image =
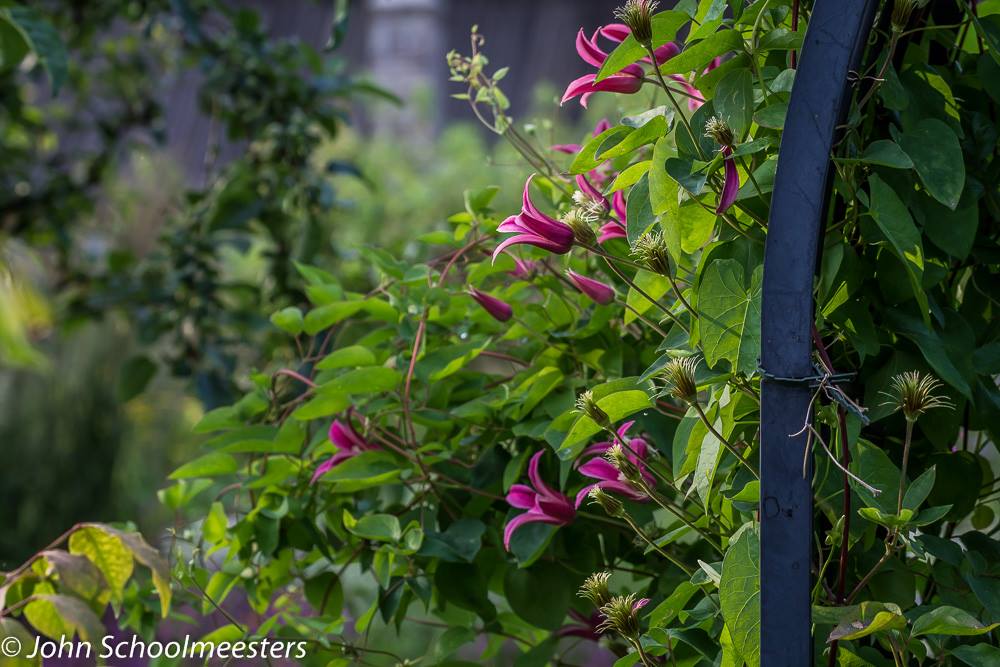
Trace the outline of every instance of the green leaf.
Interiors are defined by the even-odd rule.
[[[504,578],[503,591],[514,613],[537,627],[549,630],[559,629],[576,594],[577,580],[565,568],[556,563],[543,561],[523,569],[509,568]]]
[[[68,55],[65,46],[55,28],[36,9],[26,6],[0,7],[0,19],[17,30],[24,42],[37,56],[49,76],[53,96],[57,95],[67,76],[68,70]],[[3,67],[12,66],[16,63],[7,62],[8,48],[5,44]]]
[[[161,615],[164,619],[168,616],[172,595],[170,584],[170,569],[166,560],[137,532],[128,532],[105,526],[97,527],[107,534],[118,538],[121,542],[131,553],[134,559],[149,569],[156,590],[160,598]]]
[[[647,55],[646,49],[630,34],[608,55],[598,72],[595,81],[600,81],[620,71],[626,67],[640,60]],[[659,47],[675,39],[678,31],[689,19],[688,15],[678,12],[669,10],[655,14],[651,19],[652,33],[652,45],[654,49]]]
[[[972,646],[968,645],[961,645],[950,650],[952,655],[971,667],[994,667],[1000,663],[1000,649],[987,643],[983,643]]]
[[[157,372],[157,365],[146,356],[137,356],[129,359],[122,366],[119,378],[119,400],[124,403],[141,394]]]
[[[231,474],[237,471],[239,467],[238,461],[228,453],[220,452],[210,452],[184,464],[170,474],[169,479],[180,479],[200,477],[211,477]]]
[[[901,148],[910,158],[922,182],[932,196],[953,211],[957,206],[965,186],[965,162],[958,138],[949,125],[940,120],[927,118],[920,121],[913,129],[903,133],[898,139]]]
[[[649,192],[649,177],[647,175],[640,178],[627,195],[627,211],[626,229],[628,241],[631,245],[642,236],[655,221],[655,216],[652,211]]]
[[[906,627],[907,622],[898,606],[890,603],[864,602],[858,606],[854,615],[835,627],[829,636],[827,642],[854,640],[891,630],[899,630]]]
[[[634,130],[617,143],[605,149],[601,149],[595,154],[595,158],[603,161],[631,153],[639,147],[655,142],[666,133],[668,128],[665,116],[657,115],[642,126]]]
[[[1000,623],[985,625],[966,611],[950,606],[943,606],[922,615],[914,621],[911,636],[915,637],[926,635],[970,636],[985,634],[1000,626]]]
[[[936,475],[936,466],[932,466],[922,474],[907,487],[903,499],[903,507],[916,511],[930,493],[934,486]]]
[[[924,267],[924,254],[921,237],[906,207],[894,190],[876,174],[872,174],[869,179],[871,194],[870,210],[872,217],[889,244],[894,253],[903,263],[914,295],[919,305],[925,321],[929,321],[929,305],[921,283]]]
[[[622,125],[617,125],[606,130],[597,136],[590,139],[585,143],[570,165],[569,172],[575,174],[585,173],[598,166],[604,161],[596,157],[597,152],[603,149],[606,150],[621,141],[628,135],[632,133],[635,129]]]
[[[443,379],[458,372],[475,359],[492,343],[492,339],[487,338],[481,340],[445,346],[435,350],[420,360],[417,367],[418,376],[422,379],[433,382]]]
[[[732,259],[718,259],[712,261],[703,272],[699,291],[697,308],[702,339],[702,348],[708,365],[714,368],[719,361],[728,360],[734,372],[743,372],[749,375],[755,373],[760,352],[760,301],[762,285],[762,265],[754,269],[749,286],[744,283],[744,270],[740,263]]]
[[[367,347],[360,345],[352,345],[336,350],[325,357],[315,366],[319,370],[332,370],[342,368],[349,368],[376,365],[376,359],[374,353]]]
[[[753,92],[753,76],[749,68],[741,68],[730,72],[719,81],[713,100],[716,111],[720,118],[729,125],[738,141],[742,138],[749,129],[753,118],[754,101]]]
[[[319,482],[337,483],[336,490],[344,492],[380,485],[392,480],[402,474],[402,470],[389,453],[380,451],[365,451],[335,466],[319,478]]]
[[[783,102],[778,102],[769,105],[754,114],[754,120],[759,126],[771,129],[783,129],[788,109],[788,104]]]
[[[395,389],[402,379],[402,375],[398,370],[382,366],[370,366],[351,370],[321,385],[317,391],[321,394],[328,393],[341,394],[362,395],[387,392]]]
[[[750,527],[743,530],[735,541],[731,543],[724,558],[719,589],[721,611],[733,642],[733,647],[749,667],[758,667],[760,662],[760,581],[758,564],[760,559],[759,538],[754,528]]]
[[[364,304],[360,301],[341,301],[320,306],[307,313],[304,319],[304,329],[307,334],[313,335],[359,312]]]
[[[861,162],[898,169],[910,169],[914,166],[912,161],[908,155],[902,150],[898,144],[890,140],[877,140],[869,145],[865,150],[860,160]]]
[[[122,598],[124,587],[131,576],[134,568],[134,560],[131,552],[119,537],[97,526],[87,525],[73,532],[69,539],[69,553],[85,556],[100,570],[108,586],[111,599],[118,600]]]
[[[649,159],[634,164],[621,171],[614,181],[609,191],[611,193],[629,188],[648,172],[652,163]]]
[[[725,29],[711,35],[703,40],[688,46],[679,54],[668,60],[660,66],[661,73],[665,75],[674,74],[687,74],[693,71],[701,71],[707,63],[717,56],[721,56],[729,52],[743,50],[743,41],[739,32],[731,29]]]
[[[630,389],[616,389],[620,386],[635,386],[634,379],[626,379],[600,385],[592,390],[597,404],[609,417],[613,424],[637,412],[651,407],[651,401],[646,391],[640,388]],[[589,416],[580,414],[559,448],[561,458],[566,459],[572,458],[578,453],[578,449],[591,437],[600,432],[600,428]]]
[[[0,618],[0,646],[10,646],[10,642],[4,643],[9,638],[14,638],[22,649],[20,655],[3,657],[0,661],[5,667],[42,667],[42,656],[31,658],[24,657],[32,651],[27,647],[32,647],[35,641],[35,636],[31,633],[20,622],[5,616]],[[0,602],[0,607],[4,606]]]
[[[366,514],[357,519],[346,509],[343,509],[343,519],[344,527],[353,534],[364,539],[377,541],[392,542],[398,541],[402,535],[399,519],[395,515],[385,514]]]
[[[633,281],[637,287],[654,300],[660,299],[670,288],[669,282],[665,276],[641,269],[634,276]],[[624,322],[628,324],[635,320],[637,316],[645,313],[654,305],[649,299],[634,288],[630,288],[626,300],[627,305],[632,308],[625,313]]]
[[[99,618],[83,600],[72,596],[53,594],[34,595],[34,599],[25,607],[24,614],[34,628],[51,639],[58,641],[64,638],[70,639],[76,633],[81,640],[93,644],[99,643],[105,634],[105,629]]]
[[[288,307],[272,314],[270,318],[271,322],[280,329],[293,336],[299,335],[304,329],[304,322],[303,315],[300,309],[296,307]]]

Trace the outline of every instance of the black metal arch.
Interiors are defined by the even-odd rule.
[[[856,67],[870,29],[877,0],[816,0],[805,36],[780,147],[766,243],[762,299],[761,474],[761,666],[766,667],[805,667],[813,663],[810,598],[812,583],[810,568],[813,514],[811,480],[802,476],[805,436],[789,437],[800,430],[808,409],[811,392],[806,384],[777,383],[769,377],[801,378],[813,375],[811,329],[814,318],[813,284],[830,179],[830,157],[836,128],[850,101],[849,71]]]

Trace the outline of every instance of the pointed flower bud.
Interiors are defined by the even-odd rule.
[[[617,498],[606,492],[596,485],[589,493],[590,503],[600,506],[610,517],[619,518],[625,516],[625,509],[623,503]]]
[[[567,270],[566,275],[578,290],[595,302],[602,305],[606,305],[614,301],[615,296],[615,292],[613,288],[599,281],[586,277],[571,270]]]
[[[915,422],[928,410],[939,408],[953,409],[955,407],[948,398],[934,393],[943,385],[931,374],[922,374],[918,371],[910,371],[896,375],[890,380],[891,392],[881,392],[891,399],[883,403],[902,411],[906,420],[910,422]]]
[[[629,28],[631,33],[640,44],[647,47],[651,47],[652,33],[652,27],[651,22],[653,14],[659,3],[655,0],[629,0],[614,12],[615,17]]]
[[[595,573],[589,576],[582,585],[578,592],[578,596],[586,599],[592,602],[595,607],[599,608],[607,604],[612,599],[608,584],[611,576],[610,572],[605,571]]]
[[[640,627],[638,615],[639,610],[648,604],[649,599],[645,598],[639,599],[636,594],[632,593],[626,596],[616,596],[600,608],[604,620],[597,629],[602,632],[613,630],[633,641],[637,641],[640,633]]]
[[[928,0],[895,0],[890,21],[893,32],[898,33],[902,32],[905,28],[909,21],[913,12],[927,4]]]
[[[637,240],[631,250],[632,255],[652,272],[666,276],[670,276],[670,259],[668,247],[661,231],[646,232]]]
[[[470,288],[467,293],[489,314],[498,321],[502,322],[506,322],[511,319],[513,312],[512,307],[505,302],[491,295],[474,288]]]
[[[661,374],[666,383],[667,392],[676,399],[690,405],[696,404],[698,396],[697,383],[695,374],[699,359],[693,356],[672,359],[664,368]]]

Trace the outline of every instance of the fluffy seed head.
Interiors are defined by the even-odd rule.
[[[597,238],[596,234],[591,226],[591,221],[585,214],[582,208],[573,209],[563,215],[561,219],[563,223],[570,227],[577,242],[583,245],[587,245],[592,246],[596,244]]]
[[[634,640],[638,638],[640,631],[638,612],[642,605],[636,594],[631,593],[626,596],[616,596],[599,608],[604,621],[597,628],[599,632],[605,632],[612,629],[625,637]]]
[[[714,140],[721,146],[726,147],[731,147],[734,143],[735,139],[732,130],[725,121],[713,115],[705,124],[705,136]]]
[[[617,19],[629,27],[632,34],[641,45],[648,46],[652,41],[652,29],[651,20],[654,12],[658,5],[658,0],[628,0],[623,6],[615,10],[614,14]]]
[[[635,243],[631,249],[631,254],[651,271],[663,275],[670,275],[670,260],[669,251],[662,232],[657,231],[644,233]]]
[[[891,18],[891,26],[893,31],[897,33],[902,32],[905,28],[909,21],[913,12],[917,9],[926,5],[929,0],[895,0],[893,7]]]
[[[576,404],[577,410],[589,416],[594,422],[603,427],[610,427],[610,419],[606,412],[598,406],[596,401],[593,397],[592,391],[584,391],[578,398]]]
[[[623,479],[631,484],[636,490],[641,490],[642,477],[641,472],[632,460],[629,459],[625,450],[620,443],[616,443],[609,448],[605,454],[605,458],[620,474]]]
[[[664,368],[661,375],[666,384],[667,392],[676,399],[690,405],[696,403],[698,393],[695,373],[699,360],[693,356],[673,358]]]
[[[890,381],[891,392],[881,392],[890,398],[882,404],[893,406],[895,410],[901,410],[908,422],[915,422],[928,410],[939,408],[953,409],[955,407],[948,398],[934,393],[943,385],[931,374],[923,374],[918,371],[909,371],[893,376]]]
[[[599,608],[607,604],[611,599],[611,594],[608,585],[611,576],[610,572],[605,571],[595,573],[589,576],[581,586],[578,592],[578,596],[586,599],[593,603],[595,607]]]
[[[624,505],[620,500],[604,491],[599,487],[595,486],[589,493],[591,503],[599,506],[610,516],[616,518],[621,518],[625,513]]]

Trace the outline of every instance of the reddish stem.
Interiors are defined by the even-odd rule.
[[[798,32],[799,16],[799,0],[793,0],[791,12],[792,12],[792,19],[791,28],[792,32]],[[797,52],[792,49],[790,56],[790,65],[793,70],[797,68]]]

